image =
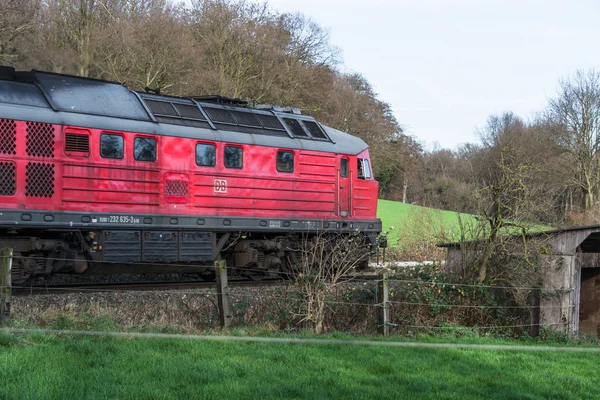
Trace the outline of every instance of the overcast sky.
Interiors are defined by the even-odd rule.
[[[436,141],[442,147],[454,148],[460,143],[477,141],[476,129],[482,127],[490,114],[510,110],[526,118],[543,109],[549,98],[555,95],[559,79],[570,75],[577,69],[600,68],[600,0],[545,1],[529,0],[322,0],[269,0],[270,6],[281,12],[302,12],[330,31],[331,43],[341,49],[343,57],[342,71],[361,73],[369,80],[382,100],[390,103],[398,121],[430,150]]]

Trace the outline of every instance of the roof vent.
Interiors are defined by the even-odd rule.
[[[259,110],[265,110],[286,113],[298,115],[302,115],[301,109],[300,108],[290,107],[285,107],[276,105],[266,104],[256,104],[252,107]]]
[[[247,106],[249,102],[247,100],[243,100],[238,98],[231,98],[223,96],[217,95],[209,95],[203,96],[192,97],[192,99],[197,101],[204,102],[210,102],[212,103],[223,104],[241,106]]]

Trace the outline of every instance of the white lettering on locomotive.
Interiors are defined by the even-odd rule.
[[[100,223],[108,223],[129,224],[139,224],[140,222],[140,218],[138,217],[130,216],[126,216],[110,215],[112,216],[104,217],[100,217],[99,219]]]
[[[214,193],[220,193],[224,194],[227,193],[227,180],[223,179],[216,179],[215,177],[214,181],[214,185],[213,187]]]

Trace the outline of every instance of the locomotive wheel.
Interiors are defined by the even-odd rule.
[[[208,270],[210,271],[205,271],[207,272],[197,274],[198,278],[203,281],[208,282],[212,282],[216,281],[216,274],[214,270]]]
[[[249,275],[250,280],[257,282],[262,281],[265,277],[266,274],[262,273],[253,273]]]
[[[24,259],[21,253],[17,252],[13,252],[13,260],[11,268],[11,281],[12,285],[23,285],[30,277],[32,273],[28,272],[24,265]]]

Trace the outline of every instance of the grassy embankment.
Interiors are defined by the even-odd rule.
[[[437,243],[459,241],[462,237],[468,241],[482,236],[481,230],[482,226],[474,215],[435,209],[404,203],[386,200],[379,200],[377,214],[383,224],[383,232],[388,232],[390,246],[395,247],[410,246],[418,242]],[[546,226],[532,224],[529,230],[538,231],[553,229]],[[513,228],[515,233],[521,233]]]
[[[265,343],[205,342],[186,340],[57,337],[53,335],[16,336],[0,333],[0,398],[62,399],[103,398],[133,399],[138,398],[305,398],[384,399],[395,398],[418,399],[434,398],[455,399],[485,398],[494,399],[518,398],[537,399],[590,399],[599,396],[597,366],[600,361],[600,354],[560,352],[526,352],[491,350],[403,348]]]
[[[404,203],[386,200],[379,200],[377,216],[382,220],[384,233],[389,231],[390,245],[397,245],[399,240],[406,241],[406,235],[410,232],[429,236],[432,235],[441,238],[446,238],[450,240],[456,240],[460,239],[460,228],[459,217],[463,225],[468,226],[478,223],[473,215],[467,214],[459,214],[455,212],[440,210]]]

